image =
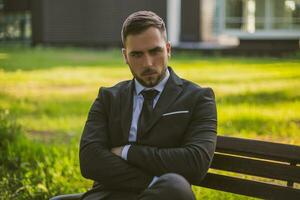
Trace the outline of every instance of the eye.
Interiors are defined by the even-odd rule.
[[[131,52],[130,55],[131,57],[138,58],[142,57],[143,53],[141,52]]]

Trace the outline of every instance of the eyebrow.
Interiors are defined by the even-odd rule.
[[[149,52],[153,52],[162,50],[164,48],[160,46],[156,46],[158,47],[155,47],[151,49],[148,50]]]
[[[155,47],[146,51],[150,52],[154,52],[160,50],[162,50],[164,48],[160,46],[157,46]],[[132,54],[139,54],[144,52],[142,51],[132,51],[128,54],[134,55]]]

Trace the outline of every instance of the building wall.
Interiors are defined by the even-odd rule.
[[[181,0],[181,35],[180,40],[183,42],[198,42],[201,40],[200,23],[200,0]]]
[[[155,12],[165,20],[166,20],[166,0],[112,0],[108,1],[102,0],[32,0],[33,4],[32,9],[33,36],[32,40],[34,44],[42,43],[49,44],[65,44],[91,46],[104,46],[121,45],[121,36],[120,38],[121,27],[124,20],[130,13],[140,10],[150,10]]]
[[[42,1],[38,0],[31,0],[31,24],[32,32],[31,37],[33,45],[34,44],[41,43],[43,40],[44,29],[43,26],[43,14],[42,5]]]
[[[29,11],[30,9],[30,0],[3,0],[4,6],[4,11],[7,12],[16,12]]]

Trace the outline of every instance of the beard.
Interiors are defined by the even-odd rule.
[[[156,86],[165,76],[167,68],[165,67],[160,74],[157,70],[155,70],[150,68],[146,68],[141,74],[142,75],[137,75],[136,73],[131,70],[132,73],[136,80],[145,87],[150,88]]]

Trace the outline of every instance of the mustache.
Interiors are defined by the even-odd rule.
[[[143,77],[143,75],[147,75],[155,73],[157,73],[156,70],[150,68],[146,68],[141,74]]]

